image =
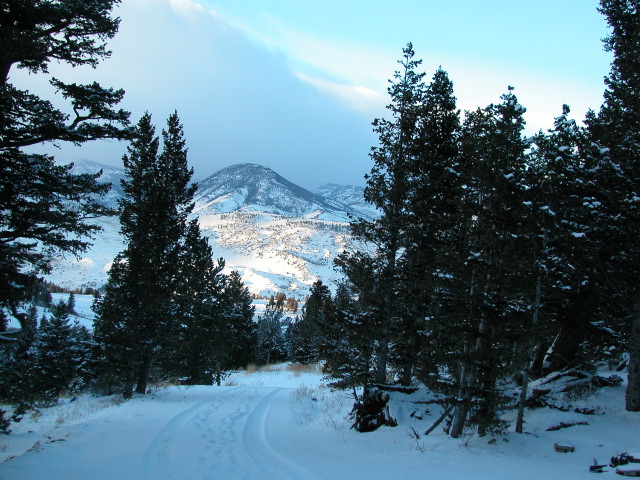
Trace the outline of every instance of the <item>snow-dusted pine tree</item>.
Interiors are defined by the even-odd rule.
[[[358,237],[377,246],[375,288],[379,300],[371,307],[369,315],[370,326],[377,342],[375,380],[380,383],[386,382],[393,325],[399,321],[398,317],[400,306],[396,302],[399,285],[397,263],[403,244],[402,231],[408,195],[409,167],[415,156],[420,109],[424,96],[423,74],[416,71],[422,61],[413,58],[415,53],[410,42],[403,50],[403,58],[398,61],[401,67],[395,74],[388,91],[392,101],[387,107],[391,114],[391,120],[382,118],[374,120],[373,127],[379,138],[379,145],[372,148],[370,156],[374,164],[370,173],[366,177],[365,200],[374,205],[382,212],[380,218],[374,221],[361,220],[352,223],[352,232]],[[349,260],[344,256],[343,261]]]
[[[640,0],[601,0],[599,11],[604,14],[612,32],[605,40],[605,49],[613,53],[613,60],[610,73],[606,78],[605,102],[597,116],[591,115],[588,119],[589,127],[595,141],[605,153],[602,163],[609,163],[613,168],[615,175],[608,175],[606,180],[608,184],[604,189],[608,192],[607,206],[610,226],[609,249],[617,248],[610,265],[615,267],[611,273],[617,293],[623,293],[625,310],[629,323],[627,329],[630,358],[626,408],[631,411],[640,411],[640,290],[638,286],[640,271],[640,250],[637,239],[640,235],[640,37]]]
[[[103,351],[116,350],[124,369],[124,395],[130,398],[135,384],[136,393],[145,393],[153,361],[158,349],[173,330],[172,302],[178,279],[181,243],[186,231],[187,217],[192,210],[195,185],[190,183],[193,171],[187,167],[187,153],[182,128],[177,113],[170,115],[163,135],[163,152],[158,156],[159,143],[150,115],[146,112],[137,125],[136,136],[123,159],[126,178],[121,182],[126,197],[120,202],[121,232],[127,242],[126,248],[114,262],[101,308],[103,311],[96,323],[97,338],[101,339]],[[124,336],[113,333],[126,331]]]

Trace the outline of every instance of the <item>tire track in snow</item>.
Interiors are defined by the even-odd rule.
[[[174,416],[158,433],[143,454],[148,480],[155,480],[164,479],[171,480],[194,479],[193,453],[197,454],[198,468],[203,466],[203,456],[201,452],[194,452],[192,448],[195,442],[205,448],[215,441],[206,430],[202,432],[202,419],[217,417],[214,413],[226,404],[226,398],[234,393],[239,393],[237,388],[215,394],[212,398],[200,402]],[[195,439],[193,434],[200,435],[201,439]],[[202,479],[216,478],[205,475]],[[197,431],[193,431],[195,426]]]
[[[274,478],[284,480],[322,480],[322,478],[279,452],[270,444],[267,428],[267,422],[273,403],[287,390],[283,388],[278,388],[263,398],[251,412],[245,425],[243,435],[246,451],[261,470],[263,478]]]
[[[254,388],[235,388],[225,399],[225,408],[220,411],[211,411],[207,410],[199,412],[194,420],[195,424],[205,441],[198,460],[199,470],[203,474],[202,479],[220,479],[222,472],[240,472],[247,467],[244,458],[238,458],[238,454],[243,454],[243,447],[241,443],[241,432],[244,424],[243,420],[249,415],[259,394],[258,390]],[[250,474],[247,478],[253,478]]]

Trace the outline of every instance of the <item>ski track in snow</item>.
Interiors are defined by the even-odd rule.
[[[234,472],[234,478],[246,479],[321,480],[320,478],[275,449],[269,440],[268,427],[269,414],[275,402],[284,399],[283,394],[288,390],[283,388],[236,387],[218,394],[214,398],[200,402],[174,416],[157,434],[145,451],[143,457],[147,480],[165,479],[170,480],[196,479],[210,480],[219,479],[220,472]]]

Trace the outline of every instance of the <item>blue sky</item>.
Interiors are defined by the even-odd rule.
[[[582,119],[588,108],[598,109],[602,101],[603,77],[609,72],[610,55],[602,49],[601,39],[608,33],[605,19],[597,11],[597,0],[124,0],[116,12],[122,19],[120,33],[109,43],[114,55],[95,70],[54,66],[51,71],[62,80],[81,82],[97,80],[104,85],[125,88],[127,95],[122,107],[129,109],[135,122],[145,110],[151,111],[159,131],[168,115],[176,108],[183,122],[197,181],[226,166],[243,162],[262,163],[303,187],[314,188],[325,183],[364,184],[363,176],[372,168],[368,153],[376,139],[370,128],[372,119],[385,115],[387,79],[391,78],[406,42],[411,41],[429,79],[439,65],[451,75],[460,109],[471,109],[497,102],[510,84],[526,110],[528,132],[550,128],[563,103],[570,104],[575,119]],[[85,158],[117,166],[127,146],[113,142],[98,142],[79,149],[64,147],[51,153],[64,162]],[[36,91],[46,90],[41,79],[14,71],[11,76],[15,84]]]

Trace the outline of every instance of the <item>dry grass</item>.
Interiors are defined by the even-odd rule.
[[[245,370],[245,373],[249,374],[254,373],[258,370],[258,368],[255,364],[251,363],[252,364],[248,364]]]
[[[302,424],[308,424],[317,422],[335,428],[339,426],[350,410],[353,401],[341,391],[332,391],[323,385],[313,388],[303,384],[295,390],[291,392],[289,402],[291,410],[297,423]]]
[[[310,365],[297,363],[294,363],[287,365],[286,369],[289,371],[296,373],[315,372],[317,367],[315,364]]]

